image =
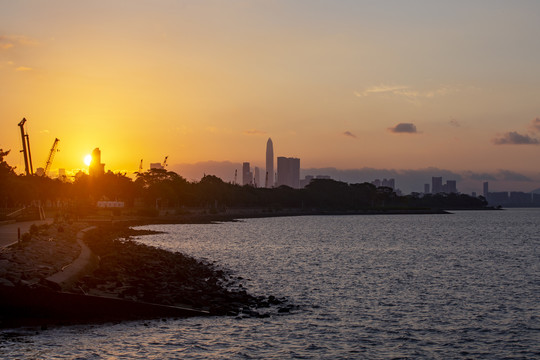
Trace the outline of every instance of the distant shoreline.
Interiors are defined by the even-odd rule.
[[[242,219],[259,218],[285,217],[302,216],[332,216],[355,215],[447,215],[452,214],[452,211],[484,211],[501,210],[503,209],[487,208],[441,209],[393,209],[371,210],[301,210],[294,209],[280,210],[268,210],[257,208],[251,209],[229,209],[225,212],[220,212],[214,213],[209,211],[205,212],[188,212],[181,214],[168,214],[149,217],[117,218],[111,221],[134,223],[138,225],[151,224],[205,224],[217,222],[234,222]]]

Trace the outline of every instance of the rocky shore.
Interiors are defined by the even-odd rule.
[[[84,240],[93,252],[100,257],[99,267],[91,274],[84,276],[75,286],[86,294],[105,296],[112,296],[124,299],[173,306],[186,306],[206,311],[213,315],[236,315],[241,314],[253,316],[261,315],[255,310],[282,303],[273,296],[267,297],[256,297],[249,294],[238,285],[236,280],[228,273],[213,266],[180,253],[175,253],[141,244],[131,240],[129,236],[142,235],[153,232],[134,230],[124,225],[106,225],[89,232]]]
[[[269,316],[270,311],[286,312],[293,308],[274,296],[256,297],[247,293],[234,277],[212,265],[179,253],[174,253],[137,243],[131,240],[129,236],[145,234],[124,224],[105,224],[85,233],[84,241],[98,260],[94,266],[79,274],[75,282],[58,284],[49,280],[72,264],[81,253],[81,247],[76,240],[76,235],[84,228],[89,227],[87,223],[64,224],[35,226],[17,243],[0,251],[0,326],[59,324],[173,316],[211,315],[248,316]]]
[[[29,232],[22,234],[21,240],[0,252],[0,285],[9,287],[20,286],[34,286],[42,283],[44,279],[60,271],[74,261],[79,256],[80,248],[76,241],[76,233],[88,225],[83,223],[75,224],[59,224],[36,226],[32,226]]]

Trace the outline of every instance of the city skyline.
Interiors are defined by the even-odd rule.
[[[6,160],[23,173],[17,122],[26,117],[35,168],[45,167],[48,152],[55,138],[61,139],[50,173],[86,168],[82,159],[99,146],[108,170],[134,173],[143,158],[145,165],[158,162],[170,154],[169,168],[183,174],[187,164],[245,162],[266,170],[259,148],[270,135],[275,142],[275,154],[302,158],[302,177],[310,169],[335,169],[338,174],[380,172],[365,179],[392,177],[400,184],[400,175],[432,171],[420,186],[435,176],[454,179],[481,193],[481,181],[489,181],[492,188],[529,191],[540,187],[540,74],[537,70],[540,3],[487,1],[440,3],[413,1],[405,3],[276,1],[272,3],[236,1],[226,5],[213,1],[151,4],[144,1],[75,3],[30,1],[25,3],[1,1],[0,64],[2,104],[1,109],[0,148],[11,151]]]

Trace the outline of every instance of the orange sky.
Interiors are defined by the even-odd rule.
[[[303,169],[312,167],[410,169],[433,167],[455,171],[492,172],[506,170],[527,174],[540,182],[540,72],[537,67],[540,56],[540,3],[521,1],[432,2],[428,1],[390,2],[354,1],[112,1],[74,2],[68,1],[0,1],[0,148],[12,150],[7,162],[23,170],[18,122],[26,116],[35,168],[44,165],[55,136],[61,140],[52,170],[84,168],[83,157],[98,146],[108,169],[135,172],[140,162],[161,162],[167,154],[171,164],[212,160],[242,162],[263,166],[266,138],[273,137],[276,156],[300,156]]]

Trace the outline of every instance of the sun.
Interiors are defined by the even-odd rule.
[[[84,163],[88,166],[90,165],[92,160],[92,156],[89,154],[85,156],[84,159]]]

